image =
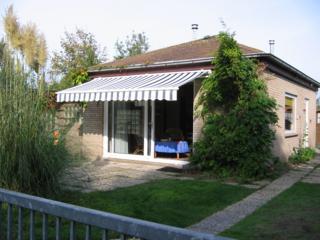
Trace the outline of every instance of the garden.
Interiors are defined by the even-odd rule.
[[[45,80],[45,69],[47,58],[45,40],[33,25],[20,25],[10,7],[5,18],[6,39],[0,42],[0,187],[36,195],[99,210],[184,228],[196,223],[208,216],[221,210],[243,199],[255,191],[239,185],[238,183],[277,177],[283,164],[272,155],[272,144],[275,137],[274,128],[278,120],[276,112],[277,106],[276,101],[268,95],[266,85],[258,74],[261,66],[242,54],[232,33],[226,32],[219,33],[220,47],[213,61],[214,70],[203,82],[201,90],[202,94],[197,105],[197,115],[203,118],[205,124],[202,138],[195,144],[191,162],[192,168],[206,174],[211,178],[187,180],[164,179],[110,191],[100,191],[85,193],[78,191],[65,191],[60,181],[67,168],[74,164],[74,157],[66,145],[65,131],[58,131],[55,122],[55,109],[50,106],[50,89]],[[222,234],[222,235],[242,239],[281,239],[294,238],[319,239],[319,229],[320,184],[298,183],[292,187]],[[63,86],[76,85],[88,80],[86,68],[103,60],[98,55],[94,56],[80,66],[68,64],[55,55],[55,70],[66,73],[62,82]],[[316,156],[314,149],[301,147],[295,150],[289,159],[290,163],[297,164],[305,163]],[[79,31],[74,35],[66,35],[65,44],[73,44],[77,36],[87,39],[92,46],[97,46],[92,35]],[[54,233],[54,219],[49,219],[49,235]],[[36,226],[36,234],[41,235],[41,220]],[[225,184],[225,179],[236,181],[235,185]],[[67,234],[67,223],[63,223],[63,232]],[[25,228],[29,220],[25,212]],[[92,53],[91,49],[86,49],[85,54]],[[80,232],[85,230],[83,226],[79,226]],[[65,67],[70,65],[70,69],[61,69]],[[62,87],[56,83],[55,88]],[[1,214],[6,215],[5,208]],[[285,230],[287,235],[282,235]]]

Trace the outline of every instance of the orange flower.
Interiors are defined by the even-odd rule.
[[[59,138],[60,132],[59,134],[59,130],[54,130],[53,132],[53,136],[55,139]]]

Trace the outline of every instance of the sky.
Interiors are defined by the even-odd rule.
[[[196,37],[201,38],[205,36],[218,34],[223,28],[221,20],[225,22],[229,30],[236,33],[235,39],[243,44],[269,52],[268,40],[275,40],[275,55],[279,57],[311,77],[320,82],[320,1],[314,0],[196,0],[99,0],[0,0],[0,13],[3,18],[8,5],[13,4],[15,12],[21,23],[34,22],[45,35],[50,53],[60,50],[60,40],[64,35],[64,31],[74,31],[77,27],[93,33],[101,47],[106,47],[108,60],[112,60],[115,53],[114,44],[118,39],[122,40],[133,32],[144,32],[148,38],[151,50],[193,40],[193,35],[191,29],[191,24],[196,23],[200,25]],[[0,35],[3,35],[3,24],[0,24]]]

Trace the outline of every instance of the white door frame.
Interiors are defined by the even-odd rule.
[[[144,101],[144,153],[143,155],[125,154],[115,153],[114,150],[114,111],[114,102],[112,101],[112,107],[111,112],[112,116],[111,141],[111,149],[109,149],[109,119],[108,115],[109,111],[109,106],[108,101],[104,101],[104,109],[103,132],[103,158],[117,158],[137,160],[149,160],[154,159],[154,147],[155,115],[155,101],[151,101],[151,118],[149,121],[148,116],[148,107],[149,109],[148,101]],[[148,134],[149,130],[148,127],[151,119],[151,139],[148,139]],[[148,155],[148,141],[150,141],[150,155]]]
[[[144,127],[143,125],[144,129],[144,148],[143,152],[144,157],[148,157],[148,101],[144,101]]]
[[[103,158],[105,158],[106,157],[109,151],[109,142],[108,135],[109,137],[108,128],[108,107],[109,105],[107,101],[105,101],[104,104],[104,115],[103,127]]]
[[[150,152],[150,158],[154,159],[155,153],[155,123],[155,101],[151,101],[151,135]]]

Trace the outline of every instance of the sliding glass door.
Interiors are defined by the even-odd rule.
[[[114,152],[124,154],[132,154],[143,155],[144,147],[144,107],[143,102],[124,102],[115,102],[114,105]]]
[[[152,111],[151,102],[139,101],[115,101],[107,103],[107,108],[104,110],[108,113],[105,125],[105,131],[108,140],[106,144],[108,154],[114,155],[121,154],[149,156],[151,155],[152,127],[153,127],[152,120]]]

